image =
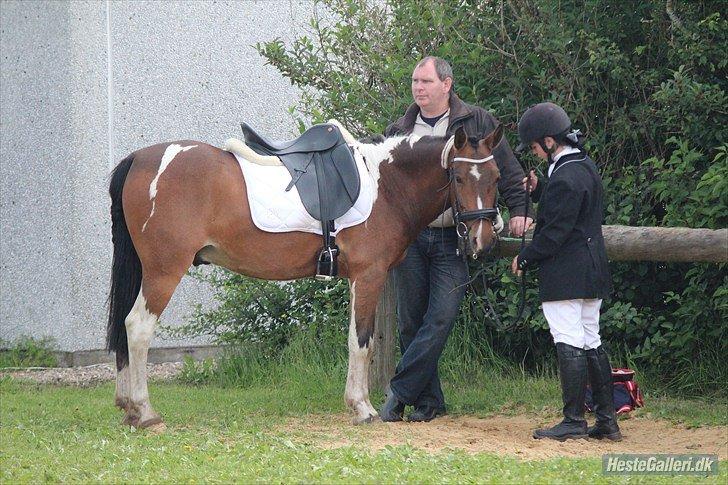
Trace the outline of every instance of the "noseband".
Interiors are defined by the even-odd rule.
[[[457,183],[454,183],[454,172],[451,166],[447,167],[449,183],[454,196],[453,210],[456,229],[459,239],[459,247],[468,250],[473,253],[473,259],[477,259],[477,254],[472,249],[469,234],[469,228],[465,222],[475,220],[487,220],[491,221],[494,233],[497,238],[498,232],[495,228],[500,217],[500,213],[497,207],[466,211],[461,210],[460,196],[457,187]],[[494,159],[493,154],[488,157],[480,159],[474,159],[462,157],[454,157],[451,163],[460,162],[464,162],[474,164],[482,164]],[[466,252],[459,249],[464,256]]]

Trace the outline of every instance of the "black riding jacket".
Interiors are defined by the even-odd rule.
[[[539,200],[538,214],[532,242],[521,251],[518,257],[519,268],[538,266],[541,301],[553,301],[579,299],[607,298],[611,292],[612,287],[602,229],[603,211],[603,185],[596,166],[584,151],[560,157],[546,183],[539,181],[533,200]]]

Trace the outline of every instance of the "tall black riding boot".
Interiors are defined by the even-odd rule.
[[[588,436],[592,438],[601,439],[605,438],[614,441],[622,441],[622,436],[616,418],[613,394],[612,368],[606,352],[601,345],[599,348],[586,351],[587,356],[589,379],[592,390],[596,425],[588,428]]]
[[[587,379],[587,358],[584,350],[562,343],[556,344],[562,393],[564,418],[562,422],[550,428],[535,430],[533,434],[534,439],[548,438],[563,441],[567,439],[578,439],[587,437],[587,424],[584,418],[584,408]]]

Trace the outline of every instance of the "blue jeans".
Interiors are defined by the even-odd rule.
[[[402,356],[390,384],[392,392],[403,403],[416,406],[444,407],[444,398],[438,374],[438,362],[457,316],[465,291],[464,285],[468,278],[467,264],[456,254],[457,236],[454,228],[428,228],[422,231],[408,249],[405,259],[394,270],[397,299],[397,319]]]

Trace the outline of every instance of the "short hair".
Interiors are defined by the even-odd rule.
[[[444,81],[448,77],[452,79],[454,84],[454,78],[452,68],[450,64],[445,60],[439,57],[433,56],[427,56],[421,60],[416,64],[415,69],[424,66],[427,62],[432,61],[434,65],[436,72],[440,81]]]

